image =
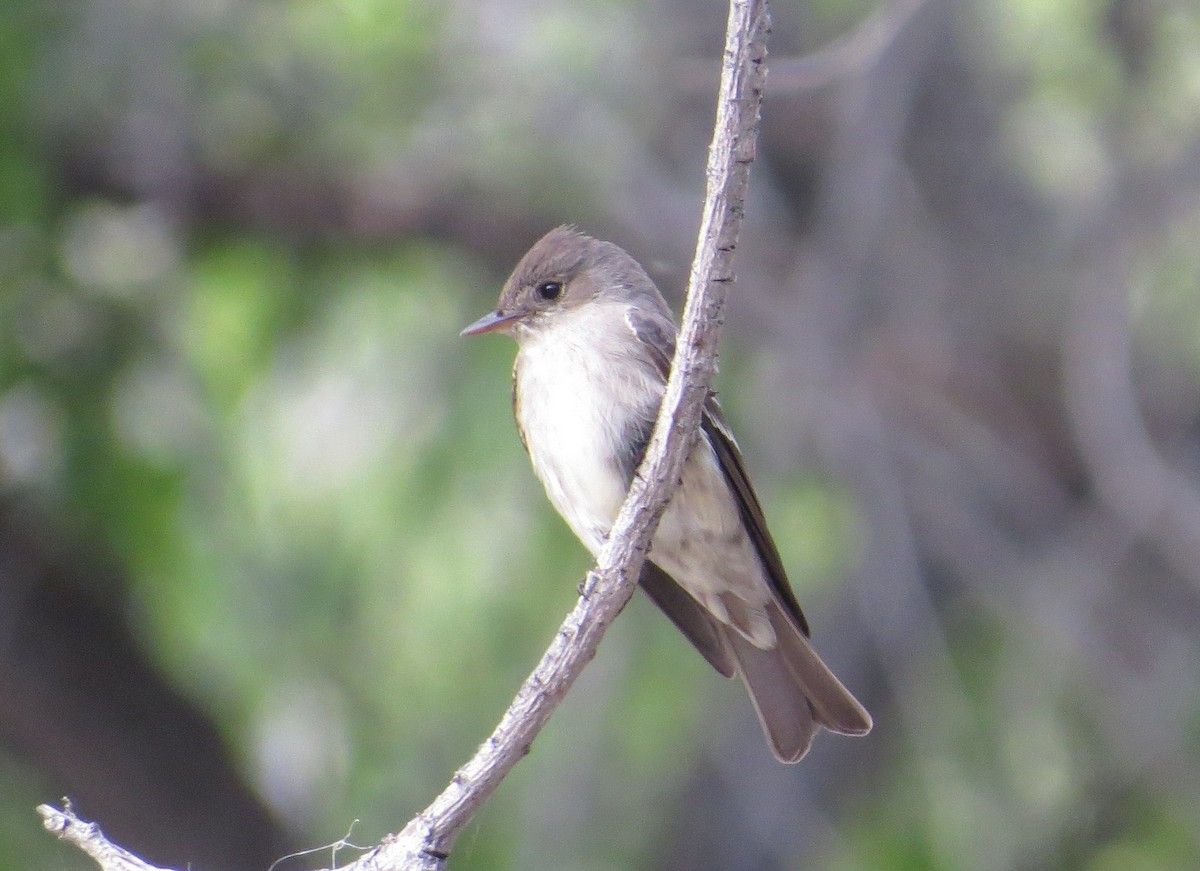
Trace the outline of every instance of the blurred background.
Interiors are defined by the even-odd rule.
[[[33,806],[67,794],[114,839],[157,864],[261,871],[282,854],[348,839],[369,845],[419,811],[486,735],[575,598],[588,558],[544,500],[510,422],[508,340],[459,340],[457,330],[489,309],[511,265],[544,230],[566,221],[621,244],[642,261],[678,308],[697,226],[726,9],[720,2],[481,0],[10,0],[0,21],[0,867],[36,870],[90,867],[40,828]],[[682,871],[796,869],[1197,869],[1200,861],[1200,9],[1192,0],[889,0],[885,3],[775,0],[770,77],[718,383],[821,651],[877,718],[870,739],[821,738],[804,764],[784,768],[771,759],[740,685],[720,680],[641,596],[632,603],[545,734],[459,841],[450,868]],[[279,871],[349,862],[348,846],[285,861]]]

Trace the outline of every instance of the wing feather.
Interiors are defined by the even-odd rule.
[[[669,575],[648,559],[644,564],[639,585],[648,596],[716,670],[725,677],[732,677],[735,667],[723,633],[713,617]]]
[[[789,583],[777,548],[768,530],[764,513],[746,471],[743,458],[714,395],[710,394],[705,404],[701,426],[701,431],[713,449],[726,482],[735,498],[746,529],[754,545],[765,574],[784,611],[806,637],[810,634],[809,626]],[[665,381],[668,375],[675,348],[675,327],[668,317],[630,307],[626,313],[626,319],[631,329],[647,348]]]

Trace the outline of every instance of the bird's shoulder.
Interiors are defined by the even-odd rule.
[[[668,313],[630,306],[625,311],[623,317],[624,324],[633,334],[640,343],[664,381],[668,377],[676,345],[676,328]]]

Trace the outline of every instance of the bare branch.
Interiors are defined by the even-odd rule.
[[[926,6],[930,0],[888,0],[850,32],[807,54],[794,57],[775,57],[772,62],[771,80],[773,97],[789,96],[826,87],[852,77],[865,75],[913,22]],[[702,58],[691,58],[677,63],[675,78],[681,88],[690,93],[707,92],[712,83],[712,67]]]
[[[164,871],[149,864],[120,847],[113,844],[105,838],[98,825],[80,820],[74,813],[70,801],[64,799],[64,808],[60,810],[46,804],[38,805],[37,810],[42,817],[45,828],[66,842],[73,844],[96,861],[99,866],[106,871]]]
[[[457,771],[447,789],[400,831],[342,871],[441,871],[456,837],[529,747],[595,651],[604,632],[630,599],[659,519],[674,491],[698,429],[703,404],[716,368],[716,353],[728,286],[733,280],[732,263],[756,144],[769,19],[766,0],[731,0],[716,120],[707,169],[707,189],[696,256],[693,262],[679,343],[654,434],[642,466],[598,560],[581,587],[581,598],[492,734],[471,759]],[[121,861],[109,863],[106,852],[87,850],[108,871],[145,871],[149,866],[128,863],[125,852],[111,848]],[[68,823],[56,829],[63,838],[85,824],[59,813]],[[110,846],[92,826],[89,839]]]

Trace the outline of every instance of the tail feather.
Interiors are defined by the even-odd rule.
[[[771,616],[776,635],[776,646],[771,649],[759,649],[734,629],[724,627],[729,648],[748,691],[771,749],[780,762],[798,762],[807,753],[818,725],[839,734],[864,735],[873,727],[870,715],[821,660],[807,639],[782,612],[775,608]]]
[[[866,710],[833,673],[816,652],[809,641],[787,618],[782,612],[777,609],[772,614],[772,624],[776,632],[777,650],[785,660],[795,679],[795,686],[804,694],[813,710],[816,722],[832,732],[854,736],[866,735],[872,728],[872,719]]]
[[[726,629],[727,637],[739,673],[747,689],[772,752],[781,762],[790,763],[797,762],[807,753],[816,730],[812,709],[805,695],[796,689],[796,679],[778,649],[765,650],[755,646],[735,630]]]

